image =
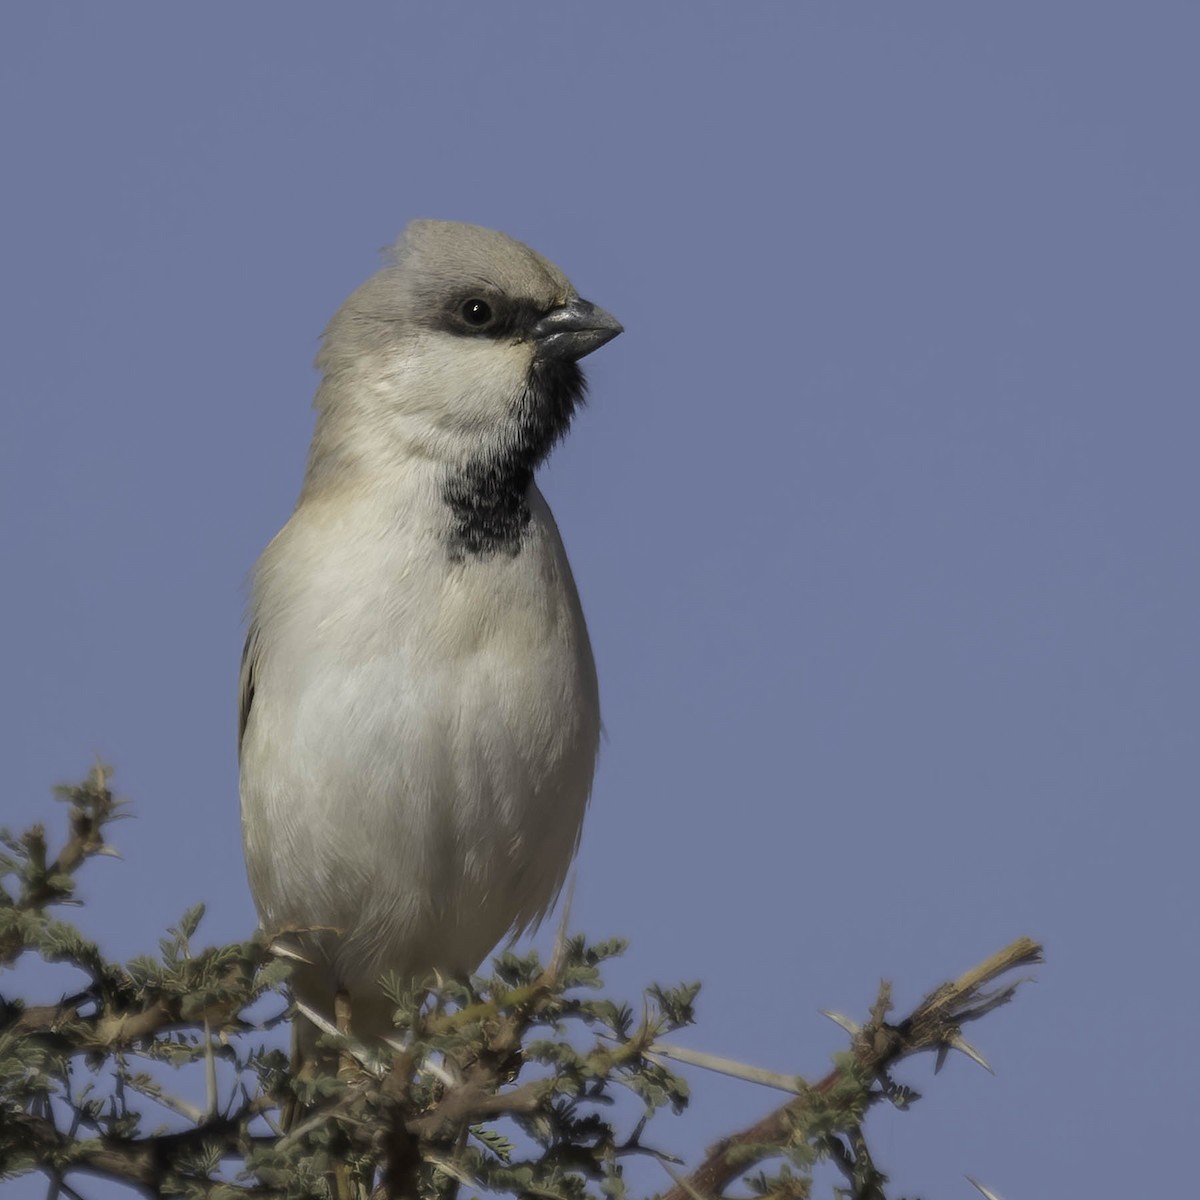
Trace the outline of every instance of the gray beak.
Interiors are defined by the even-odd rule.
[[[577,299],[551,311],[534,326],[533,333],[536,344],[536,356],[541,359],[575,361],[604,345],[623,331],[623,327],[610,313],[585,300]]]

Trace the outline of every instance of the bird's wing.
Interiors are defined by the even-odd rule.
[[[241,661],[239,692],[238,754],[240,762],[243,740],[255,693],[255,670],[257,662],[259,641],[257,624],[252,620],[249,627]]]

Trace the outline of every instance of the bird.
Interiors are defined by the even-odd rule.
[[[597,675],[581,603],[555,519],[534,480],[537,469],[566,433],[587,389],[579,361],[624,331],[612,314],[581,298],[560,268],[507,234],[464,223],[421,219],[408,224],[379,270],[348,297],[329,323],[320,343],[313,437],[296,509],[253,567],[240,685],[239,754],[242,832],[249,885],[264,934],[290,946],[293,997],[328,1021],[343,998],[355,1038],[387,1038],[393,1009],[379,980],[466,977],[504,937],[534,928],[555,903],[577,849],[595,772],[601,730]]]

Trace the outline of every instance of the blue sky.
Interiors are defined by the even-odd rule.
[[[1186,3],[331,6],[275,2],[246,6],[8,4],[0,18],[0,105],[5,171],[0,298],[5,347],[0,526],[5,562],[0,696],[7,824],[47,815],[49,785],[81,776],[96,752],[114,764],[139,816],[116,830],[127,861],[88,868],[86,921],[115,956],[143,952],[187,905],[208,901],[210,939],[242,937],[255,920],[240,862],[233,730],[244,576],[295,500],[311,424],[312,360],[324,322],[410,217],[466,219],[512,232],[554,260],[628,331],[588,363],[593,399],[542,479],[573,559],[599,660],[607,740],[579,862],[575,922],[590,933],[633,938],[613,987],[698,977],[706,984],[692,1045],[779,1069],[819,1073],[842,1036],[818,1008],[862,1014],[885,974],[903,1004],[1022,933],[1047,943],[1040,985],[976,1029],[997,1078],[958,1060],[935,1083],[921,1061],[901,1073],[927,1096],[911,1113],[874,1116],[875,1150],[902,1194],[969,1197],[968,1172],[1004,1196],[1183,1194],[1198,1112],[1188,1027],[1197,986],[1197,683],[1200,674],[1196,351],[1200,161],[1195,151],[1197,8]],[[692,1113],[660,1138],[685,1155],[774,1105],[772,1093],[700,1077]]]

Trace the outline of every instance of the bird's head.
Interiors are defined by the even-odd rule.
[[[455,469],[467,464],[514,456],[532,470],[565,431],[585,389],[578,360],[623,331],[613,316],[580,298],[562,271],[527,246],[499,232],[461,223],[422,220],[411,222],[391,252],[389,264],[349,296],[328,327],[316,362],[324,377],[316,399],[318,420],[309,467],[309,476],[375,471],[421,458]]]

